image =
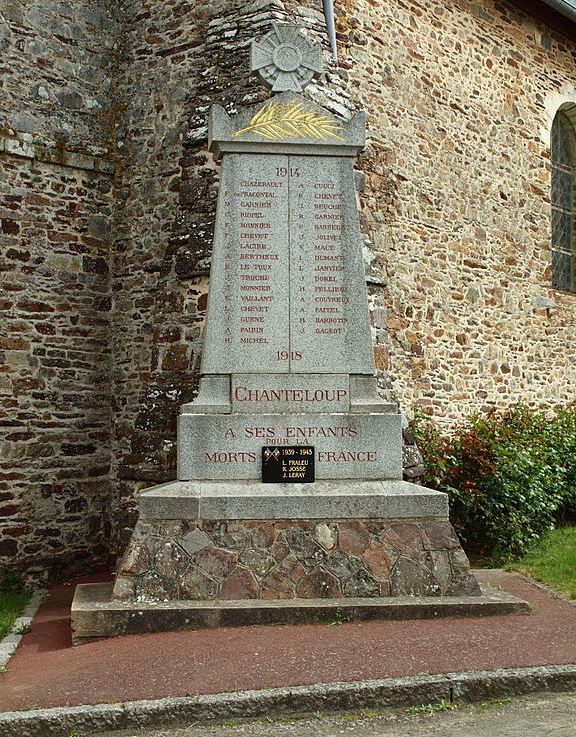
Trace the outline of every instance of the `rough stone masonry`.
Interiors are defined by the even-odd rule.
[[[417,520],[389,519],[258,521],[225,521],[205,520],[200,522],[152,520],[138,522],[129,552],[124,560],[114,590],[115,598],[128,601],[181,600],[307,599],[404,596],[447,596],[479,593],[478,584],[470,573],[469,563],[448,520],[430,518]]]
[[[297,20],[327,51],[320,0],[215,0],[211,3],[146,0],[109,3],[93,0],[0,0],[0,245],[2,270],[0,301],[0,551],[3,565],[17,565],[39,574],[103,560],[110,547],[122,548],[135,521],[138,491],[174,476],[177,407],[195,396],[215,212],[216,170],[207,148],[206,116],[211,103],[220,99],[229,113],[260,101],[265,93],[249,77],[244,60],[250,39],[270,28],[272,20]],[[575,42],[568,20],[561,31],[534,18],[524,4],[489,0],[396,0],[375,4],[366,0],[336,1],[340,66],[312,85],[309,96],[336,114],[348,116],[359,106],[367,110],[369,142],[357,176],[377,367],[405,412],[417,404],[449,424],[470,412],[518,401],[553,404],[574,398],[576,297],[550,288],[549,130],[559,104],[576,100],[574,85]]]

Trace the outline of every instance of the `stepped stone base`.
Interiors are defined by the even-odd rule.
[[[73,644],[78,644],[107,637],[146,633],[187,630],[205,628],[279,624],[339,623],[350,621],[426,619],[452,617],[473,617],[529,614],[530,610],[528,603],[505,592],[486,589],[478,596],[389,597],[334,599],[249,600],[210,601],[125,602],[112,599],[112,584],[84,584],[77,587],[71,611]]]
[[[115,584],[78,585],[72,609],[73,640],[78,642],[118,635],[211,627],[379,619],[420,618],[528,613],[528,604],[509,595],[480,589],[449,520],[446,495],[399,480],[375,482],[327,481],[308,485],[198,482],[175,482],[145,491],[141,498],[140,517],[126,553],[119,563]]]
[[[146,490],[140,495],[140,519],[200,520],[309,519],[401,518],[448,517],[448,499],[446,494],[401,480],[387,479],[366,481],[334,480],[304,484],[272,483],[266,484],[254,481],[174,481]]]

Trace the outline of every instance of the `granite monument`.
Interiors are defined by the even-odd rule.
[[[126,553],[119,564],[114,589],[79,591],[73,614],[76,640],[135,630],[133,611],[139,609],[141,629],[329,618],[336,606],[348,606],[359,616],[390,616],[390,604],[399,597],[431,597],[435,614],[455,596],[484,599],[449,520],[447,495],[402,481],[402,421],[396,407],[381,400],[377,389],[354,179],[354,163],[365,142],[365,118],[361,112],[348,121],[335,117],[302,94],[303,88],[320,72],[321,50],[292,25],[275,24],[272,31],[252,45],[251,64],[274,94],[269,100],[231,116],[216,105],[209,116],[209,148],[222,161],[200,386],[196,400],[182,407],[178,425],[177,480],[141,493],[140,517]],[[93,611],[100,611],[100,630],[86,623],[91,595]]]

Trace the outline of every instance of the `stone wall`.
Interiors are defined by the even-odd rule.
[[[9,128],[29,134],[41,134],[65,147],[79,146],[94,149],[107,148],[110,130],[114,125],[114,103],[111,98],[112,72],[115,66],[115,43],[116,29],[108,10],[108,4],[99,0],[0,0],[0,129]]]
[[[98,552],[111,520],[113,548],[122,549],[134,524],[138,490],[173,477],[178,406],[195,397],[219,175],[207,150],[206,116],[211,103],[218,101],[230,112],[264,98],[267,94],[248,73],[249,39],[268,30],[273,19],[298,20],[327,51],[320,0],[197,0],[128,0],[110,4],[95,0],[0,0],[1,249],[6,287],[2,293],[1,422],[9,422],[3,442],[0,551],[9,562],[51,558],[60,566],[91,546]],[[337,0],[340,64],[306,90],[315,101],[344,117],[360,106],[367,110],[369,144],[361,160],[358,187],[377,363],[383,391],[393,393],[408,414],[416,405],[448,424],[474,411],[516,402],[553,403],[571,400],[576,382],[576,296],[550,289],[549,130],[557,106],[576,97],[574,81],[575,42],[523,12],[519,3],[457,0]],[[45,304],[45,312],[25,312],[24,302]],[[70,365],[44,365],[48,359]]]
[[[367,184],[362,200],[365,223],[387,283],[385,295],[387,337],[377,351],[381,369],[390,374],[394,391],[407,411],[417,405],[448,424],[470,413],[517,402],[553,404],[573,400],[576,383],[576,296],[550,288],[550,201],[549,130],[558,104],[576,97],[574,82],[575,44],[508,3],[435,0],[377,3],[355,0],[339,4],[344,10],[339,19],[343,62],[349,69],[351,90],[367,109],[370,140],[364,161]]]
[[[66,567],[71,559],[79,566],[95,555],[102,555],[109,494],[110,446],[109,362],[110,301],[105,224],[110,208],[108,201],[111,185],[107,175],[38,162],[31,158],[5,157],[0,175],[0,232],[2,276],[0,354],[0,554],[9,562],[15,559],[28,568]]]
[[[0,427],[0,568],[17,566],[40,576],[93,565],[107,558],[105,542],[109,534],[111,426],[110,388],[111,320],[109,223],[112,213],[112,180],[115,164],[110,152],[109,53],[112,49],[110,27],[101,3],[3,0],[0,4]]]

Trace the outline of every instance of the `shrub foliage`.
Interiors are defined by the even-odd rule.
[[[426,464],[425,485],[449,493],[452,523],[471,552],[488,556],[497,563],[523,553],[556,523],[576,516],[576,403],[553,411],[531,410],[521,404],[506,411],[472,416],[450,434],[442,433],[431,419],[419,414],[412,425]]]

